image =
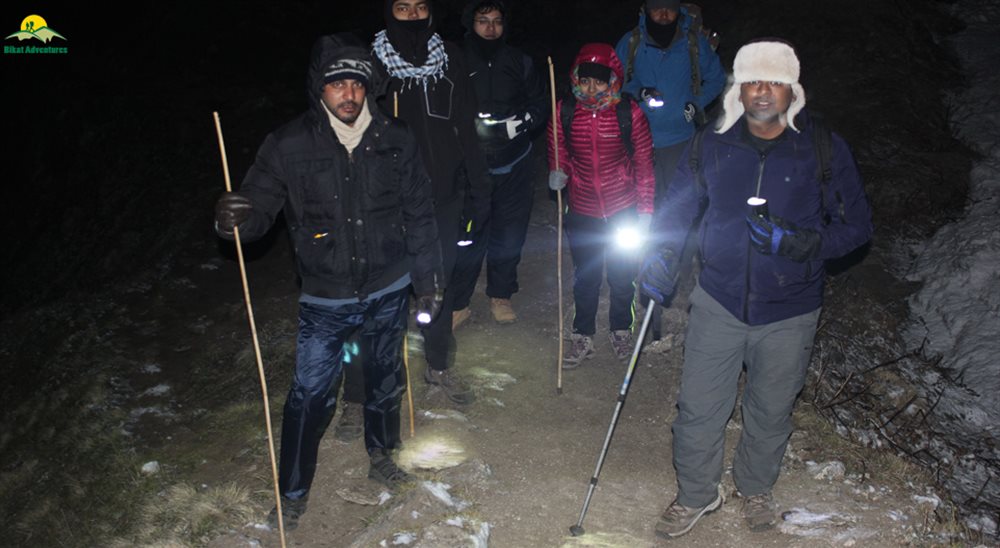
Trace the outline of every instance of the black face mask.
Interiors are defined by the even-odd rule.
[[[680,18],[680,13],[671,24],[657,24],[647,13],[646,18],[646,29],[649,35],[656,43],[659,47],[664,48],[670,45],[673,40]]]
[[[503,36],[493,40],[488,40],[483,38],[474,32],[471,32],[468,37],[468,42],[471,47],[485,59],[489,60],[493,59],[497,52],[503,44]]]
[[[400,55],[407,61],[416,66],[420,66],[427,60],[427,42],[436,30],[432,13],[428,19],[414,20],[398,20],[393,17],[391,7],[394,0],[386,0],[384,13],[386,24],[386,31],[390,42]]]

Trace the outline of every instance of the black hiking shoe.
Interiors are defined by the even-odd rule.
[[[333,434],[338,441],[345,443],[349,443],[359,438],[363,433],[363,405],[344,401],[342,401],[341,414]]]
[[[472,389],[468,383],[450,369],[438,371],[428,367],[425,371],[424,378],[427,383],[432,385],[439,386],[450,400],[456,404],[465,405],[469,404],[475,401],[476,397]]]
[[[382,484],[394,492],[400,487],[405,484],[413,483],[416,479],[411,475],[399,468],[389,455],[383,450],[377,450],[370,455],[370,466],[368,474],[368,478],[378,482]]]
[[[281,497],[282,519],[285,531],[290,531],[297,528],[299,518],[305,513],[307,505],[307,497],[300,499],[289,499],[283,496]],[[279,526],[277,514],[277,508],[275,505],[267,516],[266,524],[275,532],[279,532]]]

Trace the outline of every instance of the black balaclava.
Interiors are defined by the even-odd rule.
[[[416,66],[421,66],[426,62],[428,53],[427,48],[428,41],[436,30],[433,11],[433,6],[429,1],[430,13],[429,19],[417,20],[396,20],[392,13],[393,0],[385,0],[384,16],[386,24],[386,31],[389,41],[403,59]]]
[[[647,12],[646,17],[646,29],[649,35],[656,43],[659,47],[664,48],[668,47],[673,40],[682,14],[679,13],[673,22],[665,25],[656,23]]]
[[[509,16],[505,3],[500,0],[472,0],[465,8],[462,15],[462,24],[467,28],[466,43],[485,59],[491,60],[506,41]],[[504,20],[504,31],[498,39],[492,40],[487,40],[479,36],[474,29],[474,19],[479,15],[478,10],[485,4],[493,5],[501,14]]]

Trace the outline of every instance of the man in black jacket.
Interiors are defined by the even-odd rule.
[[[412,479],[395,465],[388,453],[399,445],[399,416],[402,390],[401,348],[406,329],[410,283],[418,297],[418,310],[433,315],[440,309],[441,256],[429,181],[413,136],[405,126],[381,114],[366,98],[372,71],[371,56],[361,41],[344,34],[323,37],[314,45],[309,70],[309,110],[272,133],[265,140],[239,191],[223,194],[216,207],[216,230],[222,238],[233,239],[236,227],[242,240],[257,240],[269,230],[280,210],[284,209],[302,283],[295,376],[285,404],[281,440],[279,483],[285,527],[293,529],[304,510],[315,471],[320,438],[335,409],[336,392],[330,390],[341,373],[345,339],[357,331],[364,352],[365,402],[365,444],[371,461],[368,477],[393,488]],[[268,518],[276,526],[276,510]]]
[[[413,130],[432,182],[435,212],[440,237],[445,275],[449,282],[454,266],[459,241],[468,239],[461,235],[484,225],[489,215],[490,183],[483,154],[478,148],[475,130],[476,104],[464,57],[455,44],[445,43],[436,32],[429,0],[385,0],[384,9],[386,29],[376,34],[373,44],[379,103],[384,112],[397,115]],[[450,288],[445,291],[441,317],[423,330],[425,355],[428,365],[424,378],[428,383],[440,386],[453,402],[464,405],[473,401],[474,395],[468,384],[452,370],[456,345],[450,321],[453,309],[454,293]]]
[[[514,323],[518,318],[509,301],[518,290],[517,269],[526,235],[532,206],[533,190],[530,160],[531,145],[530,132],[543,126],[548,112],[546,85],[529,57],[506,43],[505,29],[509,27],[509,13],[503,0],[472,0],[463,11],[462,23],[468,30],[464,47],[478,103],[477,131],[480,145],[485,154],[493,185],[490,219],[472,239],[472,244],[459,250],[451,287],[455,294],[453,324],[455,328],[470,316],[469,305],[485,256],[487,261],[487,294],[493,319],[500,324]]]

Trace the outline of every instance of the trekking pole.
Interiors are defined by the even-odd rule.
[[[234,237],[242,283],[245,303],[247,310],[261,387],[268,440],[268,445],[276,505],[276,512],[278,520],[281,547],[285,548],[286,544],[276,461],[266,379],[263,367],[260,348],[250,296],[245,264],[238,228],[234,226]],[[214,119],[220,150],[225,182],[226,192],[232,192],[226,151],[218,112],[213,112]]]
[[[595,471],[591,479],[584,503],[577,523],[569,528],[572,536],[579,536],[585,534],[582,525],[593,494],[598,482],[599,475],[609,448],[610,442],[620,415],[621,410],[625,401],[630,384],[650,321],[654,308],[652,306],[647,308],[639,334],[619,393],[611,422],[600,454],[598,458]]]
[[[403,362],[406,375],[406,379],[407,395],[409,411],[410,438],[413,438],[415,434],[414,419],[414,408],[410,377],[410,373],[408,365],[408,345],[407,340],[409,334],[404,332],[403,349]]]
[[[562,241],[563,213],[562,194],[561,190],[556,192],[558,213],[557,218],[557,274],[558,308],[559,313],[558,328],[557,394],[562,394],[562,371],[564,336],[563,294],[562,259]],[[548,63],[550,83],[554,157],[556,170],[559,170],[559,164],[557,110],[555,85],[554,68],[551,56],[547,57]]]

